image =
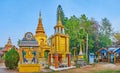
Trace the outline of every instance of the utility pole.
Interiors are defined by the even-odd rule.
[[[86,39],[86,58],[88,58],[88,34],[87,32]]]

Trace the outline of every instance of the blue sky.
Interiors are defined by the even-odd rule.
[[[112,23],[112,27],[113,27],[115,31],[120,31],[120,27],[119,29],[120,23],[120,0],[0,0],[0,46],[3,47],[7,42],[9,36],[10,36],[14,45],[18,45],[17,44],[18,39],[22,39],[25,33],[28,32],[32,32],[34,35],[35,33],[38,22],[39,15],[39,11],[43,12],[42,13],[42,16],[43,24],[45,31],[49,38],[54,32],[54,30],[53,28],[56,24],[56,10],[58,5],[60,4],[64,10],[65,16],[69,17],[73,15],[75,15],[79,17],[82,14],[87,14],[85,15],[89,18],[93,17],[98,21],[100,22],[101,20],[101,18],[107,17],[110,21]]]

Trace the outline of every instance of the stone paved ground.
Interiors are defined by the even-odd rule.
[[[18,72],[17,68],[16,70],[11,70],[6,68],[3,62],[1,62],[0,65],[0,73],[18,73]]]
[[[116,64],[106,63],[102,63],[104,64],[96,63],[98,64],[84,66],[84,67],[73,69],[67,70],[56,72],[57,73],[91,73],[102,70],[120,70],[120,64]],[[111,72],[110,71],[110,73],[111,73]],[[118,71],[118,73],[119,73],[119,72]]]
[[[16,70],[9,70],[5,68],[0,68],[0,73],[18,73],[18,71]]]
[[[92,73],[93,71],[106,70],[110,70],[108,69],[113,70],[120,70],[120,64],[115,64],[107,63],[103,64],[105,63],[102,64],[98,63],[97,64],[84,66],[85,67],[78,68],[67,70],[54,72],[54,71],[47,69],[41,69],[41,72],[39,73],[47,73],[45,72],[50,73]],[[6,68],[3,66],[5,64],[0,64],[0,73],[19,73],[17,69],[15,70],[10,70]]]

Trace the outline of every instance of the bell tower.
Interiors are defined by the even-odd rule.
[[[60,11],[58,8],[58,18],[57,23],[54,28],[55,32],[54,35],[51,36],[50,39],[51,52],[49,54],[49,65],[55,65],[55,68],[58,68],[59,66],[59,64],[66,63],[66,60],[68,64],[67,65],[69,68],[71,65],[71,61],[70,60],[71,56],[69,50],[69,35],[66,35],[64,32],[64,26],[62,24],[60,16]],[[55,61],[52,61],[53,60]]]

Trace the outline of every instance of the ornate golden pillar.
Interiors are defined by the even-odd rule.
[[[57,35],[55,39],[56,41],[55,40],[56,45],[55,48],[57,52],[58,50],[59,45],[58,47],[59,44],[58,41],[58,36]]]
[[[37,62],[39,65],[39,49],[37,48],[35,48],[36,52],[37,56],[36,54]]]
[[[69,52],[69,40],[67,36],[66,41],[66,51]]]
[[[110,62],[110,53],[108,53],[108,62]]]
[[[116,63],[116,53],[114,53],[114,63]]]
[[[41,57],[44,58],[43,48],[39,48],[41,49]]]
[[[100,59],[99,56],[100,58],[100,53],[98,53],[98,63]]]
[[[22,64],[23,60],[22,52],[22,48],[20,46],[19,56],[20,54],[20,64]]]
[[[57,52],[60,51],[60,36],[58,36],[58,47]]]

